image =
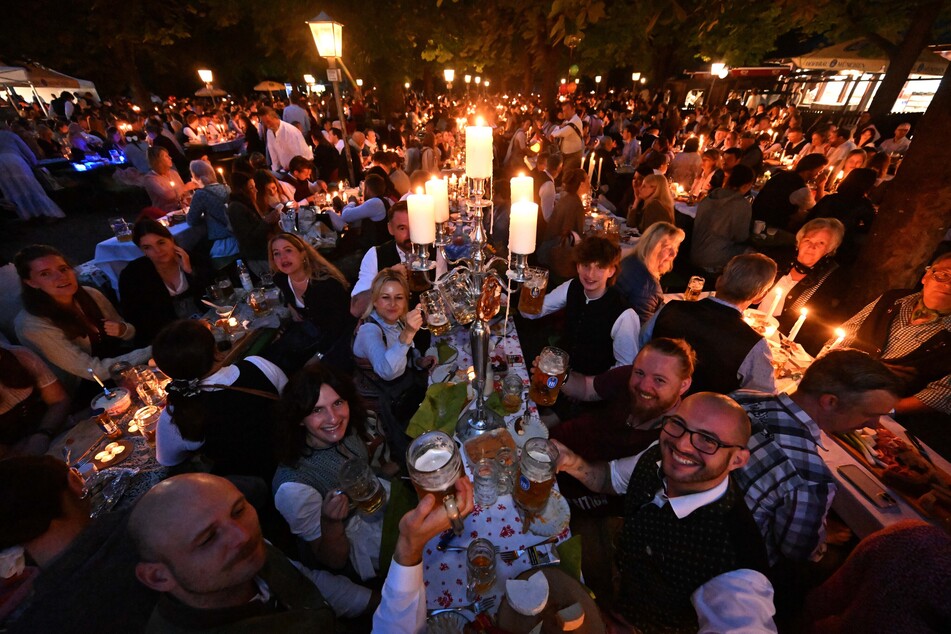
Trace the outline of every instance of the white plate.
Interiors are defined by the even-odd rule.
[[[515,421],[518,417],[513,417],[506,421],[507,426],[518,448],[521,449],[525,442],[532,438],[549,438],[549,430],[540,420],[537,413],[527,414],[523,414],[525,422],[523,429],[523,434],[516,433],[514,426]]]
[[[559,534],[567,528],[570,518],[570,510],[567,502],[557,489],[553,489],[545,509],[540,515],[532,520],[528,531],[542,537],[548,537]]]

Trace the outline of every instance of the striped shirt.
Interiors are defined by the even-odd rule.
[[[951,331],[951,314],[929,323],[915,325],[911,324],[913,312],[922,295],[919,291],[898,300],[901,306],[889,327],[888,337],[881,356],[882,360],[897,359],[914,351],[931,338],[943,330]],[[930,383],[913,396],[926,405],[945,414],[951,414],[951,375],[947,375]],[[845,323],[842,327],[846,334],[842,347],[851,345],[858,331],[880,298],[869,304]]]
[[[770,566],[774,565],[784,558],[795,561],[817,559],[821,554],[825,539],[825,519],[836,492],[833,475],[817,451],[821,446],[819,426],[786,394],[773,395],[741,389],[731,395],[749,414],[753,432],[749,442],[750,458],[746,466],[732,473],[764,537]]]

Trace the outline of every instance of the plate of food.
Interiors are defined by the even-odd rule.
[[[773,335],[778,330],[779,324],[777,319],[771,315],[769,315],[762,311],[747,308],[743,314],[744,321],[760,334],[767,338]]]

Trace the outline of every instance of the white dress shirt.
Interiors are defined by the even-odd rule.
[[[287,171],[291,160],[296,156],[302,156],[309,161],[313,159],[312,151],[305,141],[302,132],[291,124],[281,121],[276,133],[268,129],[266,137],[267,149],[273,171]]]

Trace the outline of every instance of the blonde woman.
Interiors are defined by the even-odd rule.
[[[268,260],[275,284],[282,292],[285,305],[289,307],[297,322],[305,322],[315,328],[303,327],[305,331],[315,340],[315,352],[320,352],[327,361],[350,366],[349,340],[356,322],[350,313],[349,284],[341,272],[324,258],[309,244],[296,235],[288,233],[278,233],[268,241]]]
[[[656,222],[645,231],[638,242],[633,253],[621,260],[618,277],[615,285],[627,306],[634,309],[643,324],[664,304],[663,291],[660,284],[660,277],[672,270],[679,248],[685,237],[684,231],[667,222]]]
[[[354,338],[353,355],[357,370],[355,380],[359,392],[367,401],[368,407],[378,413],[383,421],[394,457],[403,456],[408,443],[403,431],[425,396],[428,371],[437,360],[430,356],[423,356],[413,345],[414,337],[424,323],[420,306],[409,311],[410,294],[405,274],[393,268],[385,268],[378,272],[371,285],[370,291],[371,301]]]
[[[657,222],[662,222],[674,223],[674,202],[670,192],[667,179],[663,175],[652,174],[644,177],[636,191],[636,200],[628,214],[627,224],[631,227],[636,226],[642,234],[653,224]]]

